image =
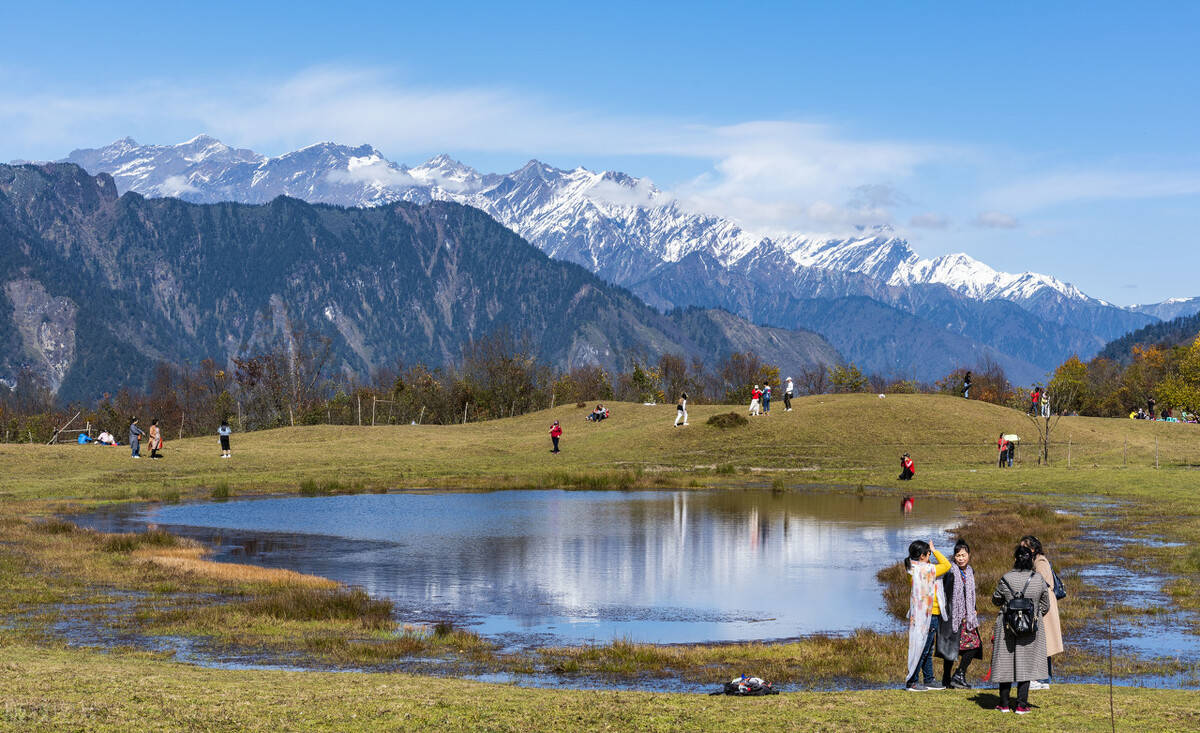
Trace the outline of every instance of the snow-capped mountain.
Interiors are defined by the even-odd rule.
[[[783,301],[867,297],[919,318],[938,318],[929,325],[970,337],[977,346],[977,358],[994,357],[1030,376],[1030,370],[1051,368],[1072,353],[1089,356],[1111,339],[1155,320],[1155,315],[1112,306],[1046,274],[1000,272],[962,253],[923,260],[891,229],[877,228],[839,239],[798,234],[768,237],[749,232],[732,220],[689,209],[647,180],[612,171],[560,170],[535,160],[508,174],[484,174],[443,154],[412,168],[392,162],[371,146],[350,147],[324,142],[272,158],[234,149],[204,135],[177,146],[142,146],[127,138],[96,150],[76,150],[66,158],[92,173],[109,172],[121,191],[131,190],[149,196],[172,196],[201,204],[227,200],[261,204],[281,195],[344,206],[371,207],[398,201],[449,200],[481,209],[555,258],[577,263],[608,280],[626,286],[660,309],[684,305],[718,305],[772,326],[813,328],[832,340],[848,357],[884,372],[910,374],[909,365],[873,362],[869,352],[849,350],[832,336],[838,324],[796,323],[781,313],[812,314],[812,308],[769,306]],[[989,333],[1026,320],[1039,324],[1018,346],[998,348],[1007,335]],[[715,283],[738,280],[750,291],[733,299]],[[675,276],[692,278],[684,288],[668,281]],[[979,323],[997,324],[997,328],[973,333]],[[1017,305],[1024,314],[1004,306]]]

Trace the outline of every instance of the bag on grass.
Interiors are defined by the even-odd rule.
[[[757,677],[748,677],[743,675],[723,684],[722,690],[709,694],[713,695],[758,696],[779,694],[778,690],[774,689],[770,682],[765,681]]]
[[[1037,632],[1037,609],[1033,600],[1024,596],[1030,582],[1037,573],[1031,573],[1019,595],[1015,594],[1005,604],[1003,610],[1003,622],[1006,633],[1010,634],[1015,638],[1026,637]],[[1012,593],[1012,588],[1004,577],[1000,580],[1009,588],[1009,592]]]

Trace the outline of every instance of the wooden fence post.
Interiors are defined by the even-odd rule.
[[[418,419],[417,424],[420,425],[423,423],[423,415],[426,409],[424,405],[423,405]]]
[[[1158,438],[1156,435],[1155,440],[1155,466],[1157,470],[1159,467],[1159,451]]]
[[[374,427],[376,423],[376,413],[377,397],[373,395],[372,397],[371,420],[371,425]]]
[[[361,394],[357,394],[357,422],[358,426],[362,426],[362,415]]]
[[[1123,455],[1123,467],[1127,465],[1127,456],[1128,440],[1126,436],[1124,440]]]
[[[1071,466],[1072,441],[1072,436],[1069,434],[1068,445],[1068,468],[1072,467]]]
[[[467,418],[467,411],[469,406],[469,402],[464,404],[463,419],[463,424],[465,425]]]

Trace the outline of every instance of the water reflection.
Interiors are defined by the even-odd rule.
[[[944,531],[956,522],[953,503],[921,499],[914,514],[902,516],[897,499],[816,493],[777,493],[764,491],[643,492],[508,491],[489,493],[399,494],[277,499],[160,507],[136,517],[221,545],[218,558],[324,575],[393,599],[404,621],[460,620],[483,633],[518,641],[607,641],[618,637],[662,643],[781,638],[816,632],[895,626],[884,614],[876,570],[902,557],[911,539],[926,538],[944,543]]]

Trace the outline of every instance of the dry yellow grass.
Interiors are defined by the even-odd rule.
[[[216,581],[240,584],[251,583],[293,587],[325,588],[330,589],[340,587],[337,582],[318,576],[304,574],[284,569],[266,568],[240,564],[215,562],[204,558],[211,551],[201,547],[181,547],[177,548],[146,548],[135,551],[132,556],[135,560],[184,575],[197,576]]]

